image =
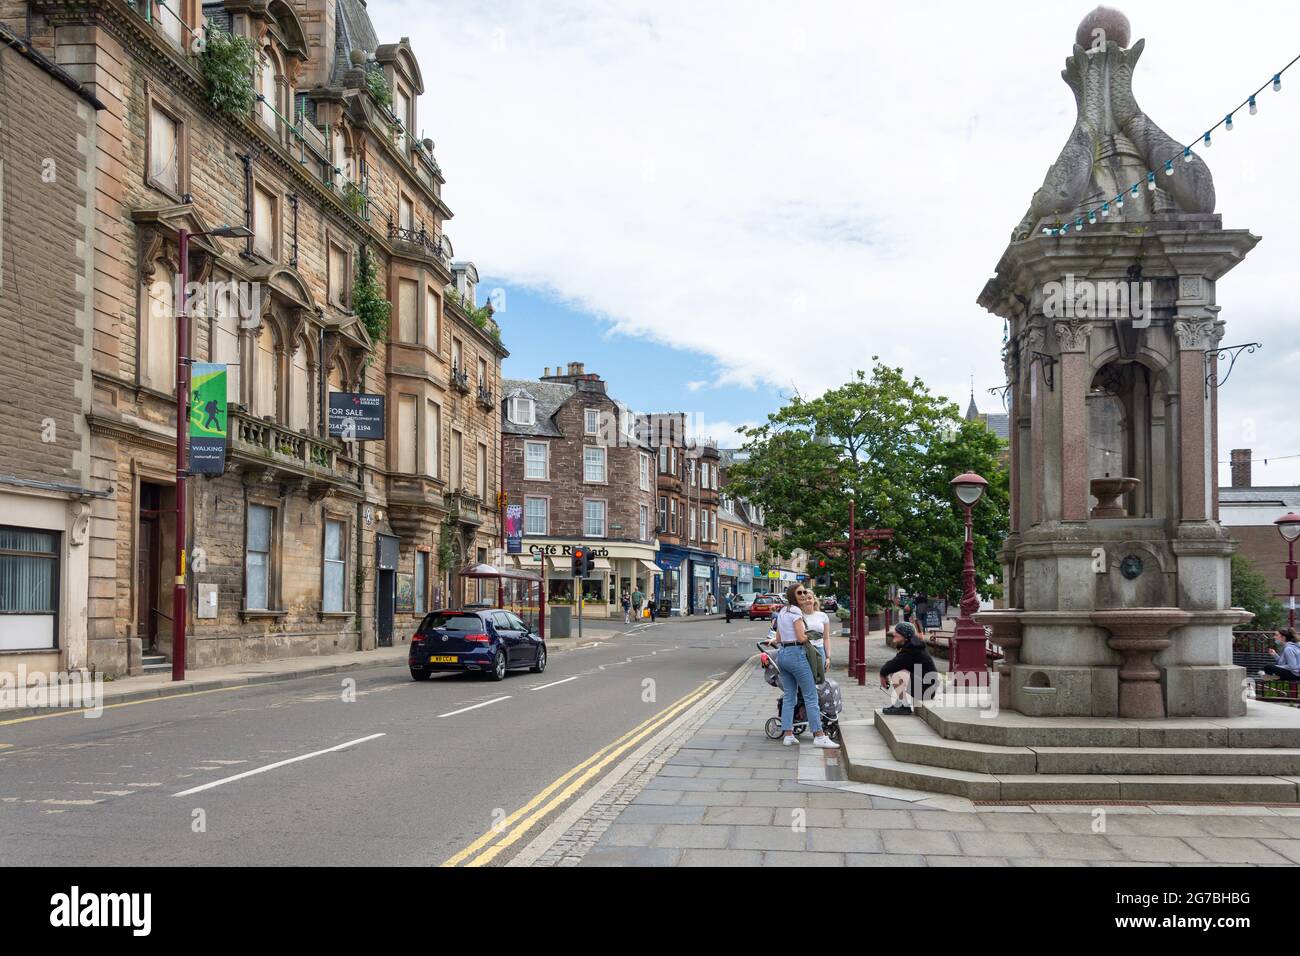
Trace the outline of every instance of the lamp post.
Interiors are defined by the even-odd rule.
[[[190,333],[186,289],[189,279],[189,243],[192,238],[205,235],[232,238],[250,238],[254,233],[246,227],[223,226],[204,232],[192,232],[181,227],[177,232],[180,282],[176,336],[177,350],[176,385],[176,528],[175,579],[173,592],[172,681],[185,680],[187,599],[186,568],[188,541],[186,480],[188,476],[188,436],[190,416]]]
[[[979,599],[976,588],[976,574],[974,558],[972,524],[972,509],[987,489],[987,481],[973,471],[956,476],[950,483],[965,512],[965,530],[962,598],[960,604],[960,615],[954,631],[950,656],[950,673],[984,673],[987,668],[984,628],[973,620],[973,616],[979,609]]]
[[[1291,628],[1295,628],[1295,585],[1297,577],[1297,566],[1294,555],[1294,546],[1296,541],[1300,536],[1300,515],[1292,512],[1274,520],[1279,532],[1288,545],[1288,560],[1286,566],[1286,577],[1288,581],[1288,623]]]

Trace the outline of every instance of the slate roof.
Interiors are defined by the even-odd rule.
[[[372,58],[378,46],[378,38],[365,6],[360,0],[336,0],[336,30],[334,60],[327,85],[333,87],[342,85],[342,76],[352,68],[350,54],[354,50],[362,50],[368,59]]]
[[[562,405],[576,393],[576,387],[567,384],[526,380],[503,379],[501,383],[501,411],[502,431],[507,434],[542,437],[564,437],[554,422],[553,417]],[[510,421],[506,415],[507,399],[519,390],[533,398],[535,405],[535,425],[520,425]]]
[[[1219,487],[1218,492],[1220,504],[1227,504],[1273,506],[1294,511],[1300,511],[1300,486],[1255,486],[1247,488],[1227,487]]]

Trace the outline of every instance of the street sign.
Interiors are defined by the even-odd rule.
[[[189,469],[192,474],[220,475],[224,472],[227,431],[227,365],[195,362],[191,364],[193,396],[190,407],[189,436]]]
[[[328,433],[331,437],[338,437],[350,441],[381,440],[385,439],[385,398],[383,394],[331,392],[329,396]]]
[[[505,524],[507,546],[506,553],[511,554],[522,554],[522,505],[507,505],[505,509]]]

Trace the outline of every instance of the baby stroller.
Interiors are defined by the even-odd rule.
[[[838,716],[842,707],[842,693],[837,683],[826,675],[824,682],[818,685],[818,702],[821,711],[823,730],[833,740],[837,742],[841,740]],[[782,737],[781,717],[784,700],[783,685],[775,659],[768,653],[769,647],[759,642],[760,660],[765,681],[771,686],[782,690],[782,696],[777,698],[777,715],[767,719],[764,726],[765,735],[776,741]],[[796,736],[803,734],[809,728],[803,696],[799,690],[792,728]]]

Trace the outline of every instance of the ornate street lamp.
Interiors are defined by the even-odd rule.
[[[1286,576],[1288,581],[1289,607],[1288,615],[1290,627],[1295,628],[1295,596],[1294,592],[1297,575],[1297,566],[1294,555],[1294,544],[1300,536],[1300,515],[1292,512],[1274,520],[1279,532],[1288,545],[1288,560],[1286,566]]]
[[[955,628],[950,651],[950,672],[983,674],[987,669],[985,629],[973,620],[973,616],[979,609],[979,599],[976,588],[976,572],[974,558],[972,524],[972,508],[982,497],[987,487],[987,481],[976,473],[969,472],[956,476],[950,483],[965,512],[965,529],[963,579],[963,592],[960,604],[960,614]]]

